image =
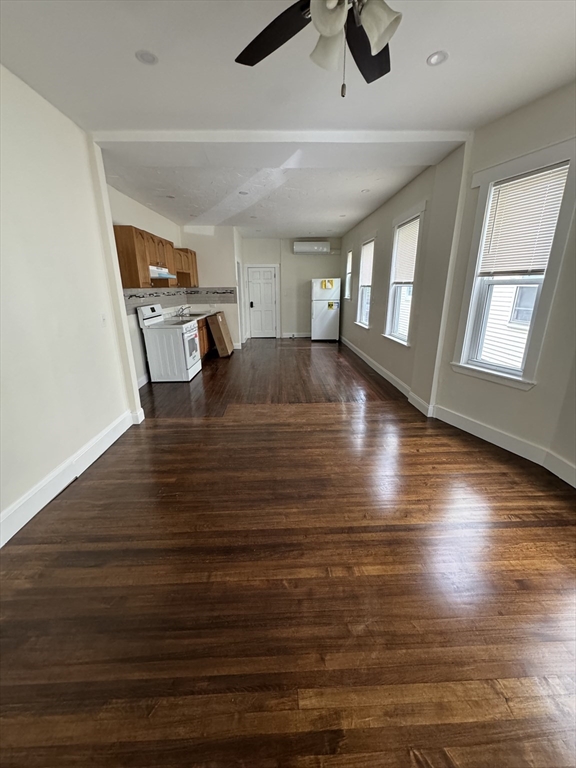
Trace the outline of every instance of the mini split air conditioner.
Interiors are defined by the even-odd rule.
[[[296,254],[306,255],[323,254],[329,254],[331,250],[330,241],[293,241],[293,253]]]

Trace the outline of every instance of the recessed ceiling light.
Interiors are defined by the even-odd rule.
[[[362,189],[361,192],[364,193],[369,193],[370,191],[370,189]]]
[[[444,63],[449,57],[449,54],[445,51],[441,50],[433,53],[427,57],[426,61],[429,66],[438,66]]]
[[[248,195],[248,192],[246,191],[239,191],[239,194],[242,195]]]
[[[158,63],[158,57],[150,51],[144,50],[138,50],[135,54],[136,59],[144,64],[150,65],[154,65]]]

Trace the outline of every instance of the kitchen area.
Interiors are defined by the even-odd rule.
[[[237,310],[236,286],[200,288],[197,253],[189,248],[177,247],[171,241],[134,226],[114,224],[114,232],[127,315],[139,387],[150,381],[189,381],[200,372],[203,361],[209,353],[227,357],[234,351],[234,343],[227,322],[227,313],[233,321]]]

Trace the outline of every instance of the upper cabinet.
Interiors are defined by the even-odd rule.
[[[178,286],[185,287],[199,287],[197,264],[196,252],[192,250],[184,248],[179,248],[174,250],[175,260],[175,266]]]
[[[195,252],[188,249],[174,249],[173,243],[160,237],[131,226],[115,225],[114,229],[123,288],[177,287],[198,287],[198,277]],[[177,278],[159,279],[150,277],[150,266],[164,267]]]

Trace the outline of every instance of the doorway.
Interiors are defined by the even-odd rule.
[[[250,336],[254,338],[274,338],[278,336],[277,269],[277,265],[259,265],[255,266],[247,266],[248,297],[247,296]]]

